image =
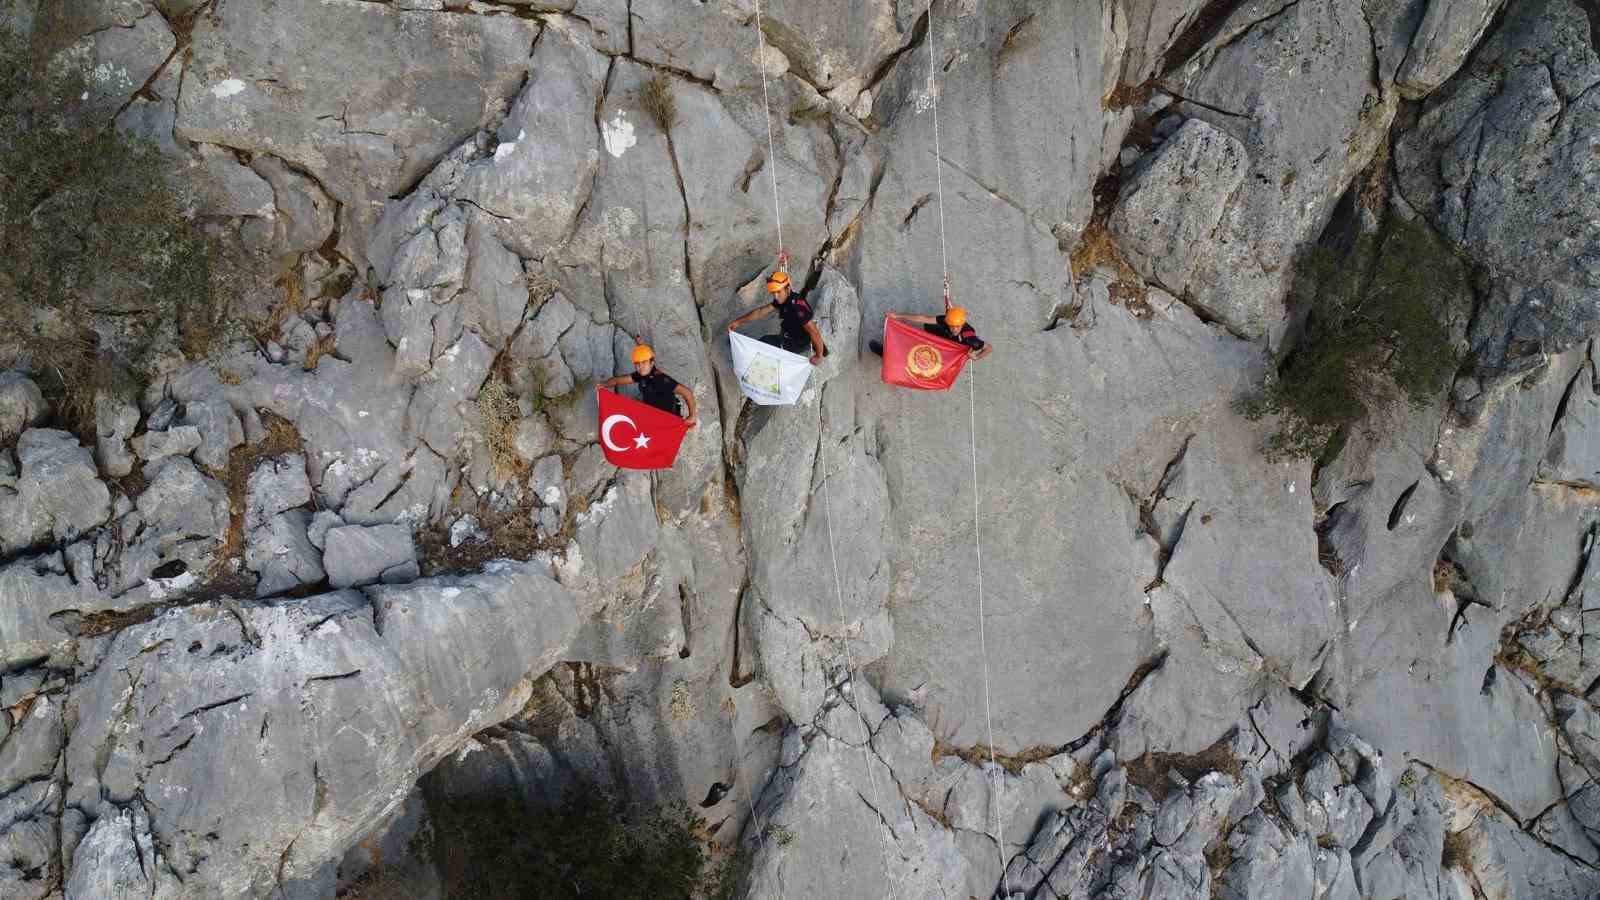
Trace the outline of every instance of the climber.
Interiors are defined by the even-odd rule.
[[[654,349],[645,344],[639,344],[632,350],[631,359],[635,369],[633,373],[613,377],[597,384],[595,388],[613,388],[626,384],[638,385],[642,401],[658,409],[682,416],[690,428],[698,424],[696,403],[692,391],[655,367]],[[677,402],[681,397],[687,411],[681,413]]]
[[[753,309],[729,322],[728,330],[733,331],[750,322],[776,312],[780,319],[780,333],[760,338],[763,343],[779,347],[789,352],[804,355],[810,350],[809,362],[814,366],[820,365],[821,359],[829,353],[813,320],[814,312],[809,302],[802,296],[791,292],[791,279],[785,271],[778,270],[771,275],[765,286],[773,299],[770,304]]]
[[[889,313],[888,318],[910,323],[921,324],[926,332],[968,347],[968,358],[974,361],[981,359],[992,351],[992,347],[979,338],[974,328],[968,324],[964,308],[950,305],[943,316],[935,316]],[[870,340],[869,349],[876,355],[883,356],[883,343],[878,340]]]

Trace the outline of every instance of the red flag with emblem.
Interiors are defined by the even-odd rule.
[[[673,465],[681,443],[689,427],[681,417],[620,395],[602,387],[598,392],[599,425],[598,431],[605,458],[619,468],[648,470],[669,468]]]
[[[922,390],[945,390],[952,386],[968,358],[969,348],[961,344],[933,335],[916,326],[886,317],[883,344],[882,380],[886,383]]]

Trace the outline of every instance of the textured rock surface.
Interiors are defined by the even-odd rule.
[[[97,820],[127,816],[131,805],[148,817],[147,832],[131,821],[133,842],[155,840],[160,849],[142,863],[146,877],[196,879],[220,894],[263,893],[275,885],[305,878],[369,829],[402,800],[410,784],[459,740],[517,710],[527,698],[527,677],[551,666],[571,639],[579,618],[571,596],[532,567],[503,565],[471,578],[420,581],[406,588],[330,594],[287,605],[235,607],[208,604],[173,612],[105,641],[95,674],[74,690],[70,701],[79,726],[63,760],[71,782],[66,802],[82,813],[71,839],[92,852],[72,861],[68,883],[93,883],[103,854],[116,852],[121,837],[96,839]],[[194,772],[224,772],[241,749],[254,759],[258,781],[282,786],[282,791],[190,791]],[[326,708],[343,696],[355,719],[307,715],[301,710]],[[453,663],[468,656],[486,663],[469,671]]]
[[[740,896],[1589,897],[1600,891],[1600,656],[1589,639],[1599,526],[1594,319],[1600,63],[1592,2],[1475,0],[1051,3],[1038,0],[766,3],[745,0],[492,2],[0,0],[51,62],[87,75],[86,109],[169,153],[205,228],[257,258],[278,280],[243,301],[260,318],[201,361],[160,358],[136,404],[101,395],[91,424],[53,419],[33,376],[0,375],[0,895],[322,897],[395,878],[424,895],[458,889],[427,851],[436,804],[507,798],[539,817],[575,788],[695,811],[707,840],[751,853]],[[1394,217],[1416,218],[1460,254],[1471,298],[1427,298],[1465,354],[1450,390],[1416,404],[1377,405],[1315,461],[1262,455],[1271,424],[1237,412],[1308,333],[1304,254],[1316,243],[1340,251]],[[733,377],[723,326],[756,304],[780,246],[831,350],[793,408],[747,405]],[[637,340],[695,394],[702,414],[671,471],[619,472],[596,443],[594,383],[622,372]],[[945,394],[889,389],[867,349],[887,312],[935,312],[945,277],[993,350]]]
[[[1474,51],[1465,67],[1425,102],[1421,118],[1397,141],[1395,158],[1405,198],[1485,268],[1492,279],[1469,337],[1487,364],[1521,369],[1536,363],[1540,352],[1560,350],[1589,334],[1596,313],[1592,299],[1600,281],[1600,235],[1594,225],[1600,164],[1594,137],[1600,112],[1600,93],[1588,90],[1600,80],[1600,54],[1593,39],[1592,10],[1566,0],[1509,5],[1501,25]]]
[[[386,583],[404,582],[416,578],[418,570],[411,534],[404,526],[394,525],[364,526],[353,525],[332,528],[325,533],[324,560],[331,586],[342,588],[382,581]]]

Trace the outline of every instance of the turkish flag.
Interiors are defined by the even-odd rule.
[[[671,468],[688,428],[687,423],[679,416],[622,396],[603,387],[598,391],[599,435],[605,458],[618,468],[648,470]]]
[[[969,348],[961,344],[930,334],[919,327],[886,317],[883,344],[882,379],[885,383],[922,390],[945,390],[952,386],[968,358]]]

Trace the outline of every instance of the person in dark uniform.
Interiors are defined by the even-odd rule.
[[[814,312],[809,302],[802,296],[792,293],[792,283],[787,273],[780,270],[771,275],[766,286],[772,297],[770,304],[752,309],[729,323],[728,330],[733,331],[754,320],[776,313],[780,319],[780,333],[759,338],[763,342],[800,355],[809,355],[811,365],[818,365],[828,352],[821,335],[813,321]]]
[[[654,407],[683,417],[691,429],[698,424],[696,403],[692,391],[655,367],[653,349],[646,344],[638,344],[630,354],[635,371],[626,375],[616,376],[599,383],[597,387],[614,388],[628,383],[638,386],[643,402]],[[678,401],[681,397],[686,410],[680,411]]]
[[[964,307],[952,306],[941,316],[935,316],[889,313],[889,317],[900,321],[923,325],[924,331],[939,337],[967,346],[969,350],[969,358],[974,361],[981,359],[992,351],[992,346],[979,338],[974,328],[968,324]],[[876,339],[868,342],[870,351],[881,356],[883,351],[883,344]]]

